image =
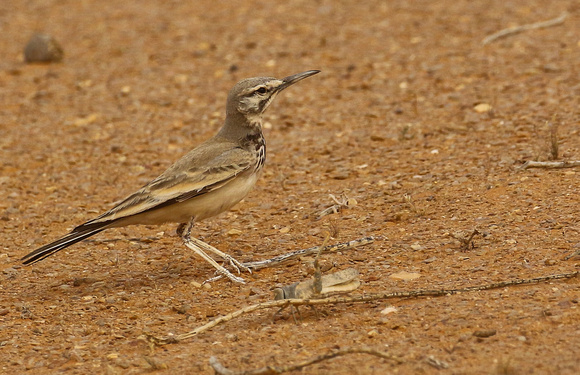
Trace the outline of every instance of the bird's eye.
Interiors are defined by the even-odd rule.
[[[264,94],[268,91],[267,90],[265,87],[261,87],[254,92],[256,92],[260,94]]]

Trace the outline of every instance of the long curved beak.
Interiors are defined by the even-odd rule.
[[[296,74],[286,77],[282,79],[283,83],[279,86],[277,91],[281,91],[290,86],[304,79],[316,74],[320,72],[320,70],[310,70],[308,71]]]

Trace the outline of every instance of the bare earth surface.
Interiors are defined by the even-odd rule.
[[[257,260],[320,244],[328,231],[331,244],[377,235],[375,244],[322,257],[325,274],[354,266],[361,274],[362,285],[354,294],[465,286],[570,272],[580,269],[579,256],[564,259],[580,249],[579,169],[517,169],[526,160],[549,160],[552,134],[557,135],[560,160],[579,160],[580,8],[575,0],[315,1],[1,1],[0,5],[0,245],[0,373],[139,374],[143,373],[212,374],[208,360],[213,355],[234,371],[295,363],[339,348],[368,347],[399,357],[400,362],[359,354],[333,359],[294,373],[325,374],[577,374],[580,370],[580,279],[429,298],[404,299],[317,307],[318,314],[305,307],[297,325],[286,310],[273,322],[273,309],[243,316],[181,343],[156,348],[139,338],[145,333],[161,336],[181,334],[238,308],[272,299],[272,288],[312,277],[312,257],[245,276],[246,286],[223,280],[199,287],[214,271],[182,245],[173,225],[109,230],[31,267],[20,267],[19,258],[103,211],[156,176],[195,145],[213,135],[222,124],[227,91],[240,79],[261,75],[281,77],[315,68],[323,72],[283,92],[267,113],[268,158],[263,176],[252,193],[231,212],[198,224],[194,235],[244,261]],[[34,30],[52,34],[66,51],[62,63],[24,65],[22,51]],[[564,24],[516,34],[482,46],[482,39],[502,29],[556,18],[568,11]],[[356,204],[316,221],[317,213],[334,204],[328,194],[344,194]],[[466,235],[477,229],[480,233],[466,252],[454,236]],[[406,282],[388,277],[402,271],[421,275]],[[380,313],[389,305],[397,308],[389,314]]]

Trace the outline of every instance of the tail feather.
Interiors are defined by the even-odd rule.
[[[72,245],[98,233],[107,228],[107,226],[101,226],[95,227],[95,226],[83,228],[82,226],[76,228],[69,234],[49,244],[43,246],[33,251],[22,258],[23,264],[27,265],[35,263],[44,259],[67,247]]]

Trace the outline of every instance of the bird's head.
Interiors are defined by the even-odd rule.
[[[318,70],[310,70],[280,79],[269,77],[257,77],[245,79],[237,83],[231,90],[228,96],[227,107],[227,112],[228,116],[235,116],[240,114],[244,116],[249,123],[259,119],[279,92],[301,80],[318,73]]]

